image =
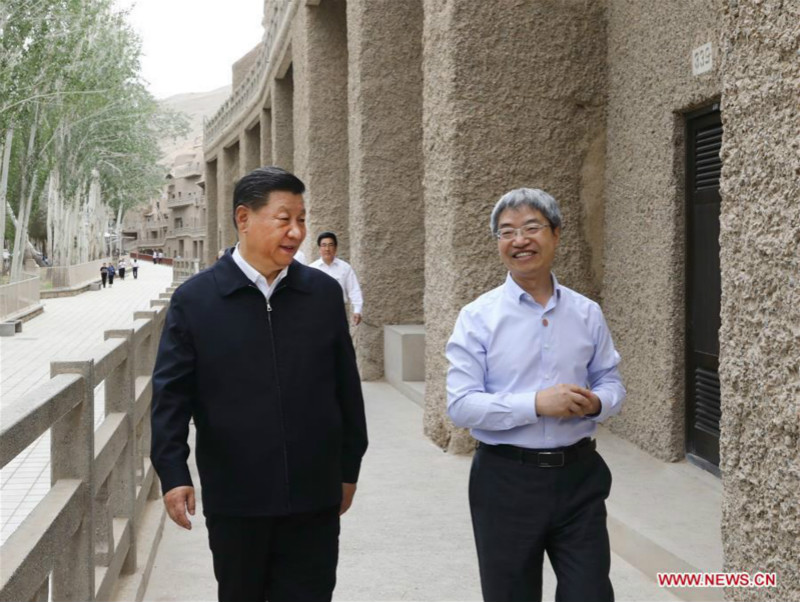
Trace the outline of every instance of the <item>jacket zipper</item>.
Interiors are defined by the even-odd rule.
[[[278,395],[278,406],[281,432],[285,476],[284,481],[286,493],[287,509],[291,513],[291,504],[289,474],[288,456],[288,452],[285,421],[282,402],[282,398],[278,367],[271,315],[273,310],[269,299],[266,300],[270,339],[273,356],[273,363],[275,374],[275,379]],[[279,287],[272,293],[274,294],[281,288]],[[254,288],[258,289],[254,285],[250,285]]]

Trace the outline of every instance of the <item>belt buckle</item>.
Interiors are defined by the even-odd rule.
[[[558,452],[538,452],[537,457],[537,463],[539,467],[546,468],[555,468],[564,466],[564,454],[563,450]],[[557,463],[552,460],[547,458],[548,457],[557,457],[558,461]]]

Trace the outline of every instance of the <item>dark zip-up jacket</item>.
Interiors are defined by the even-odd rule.
[[[339,283],[324,273],[294,261],[268,302],[235,263],[229,250],[211,267],[182,284],[172,296],[153,374],[151,458],[165,493],[174,487],[193,484],[187,464],[189,423],[193,417],[197,433],[195,450],[201,483],[204,512],[237,516],[273,516],[314,511],[340,503],[342,482],[355,483],[368,444],[361,386]]]

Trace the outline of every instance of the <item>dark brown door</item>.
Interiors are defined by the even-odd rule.
[[[687,116],[686,214],[687,218],[686,311],[687,324],[686,379],[687,454],[701,465],[718,474],[721,407],[718,371],[721,285],[719,233],[720,200],[719,187],[721,160],[719,154],[723,134],[719,108],[717,104]]]

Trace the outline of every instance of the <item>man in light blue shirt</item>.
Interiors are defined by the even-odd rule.
[[[507,193],[498,201],[491,215],[491,231],[497,239],[500,258],[509,271],[504,284],[463,307],[445,351],[450,364],[447,379],[448,414],[457,426],[468,427],[479,444],[473,463],[468,493],[479,560],[483,596],[486,601],[541,600],[543,555],[546,550],[558,579],[556,601],[613,601],[613,589],[609,580],[610,558],[605,506],[611,483],[610,471],[596,450],[592,436],[598,423],[619,412],[626,393],[617,368],[620,361],[599,304],[560,284],[550,270],[561,233],[561,215],[557,202],[542,190],[522,188]]]

